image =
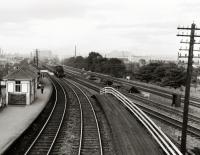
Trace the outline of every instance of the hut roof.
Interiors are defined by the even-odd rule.
[[[25,66],[14,71],[5,76],[3,79],[8,80],[31,80],[37,78],[38,74],[37,76],[37,73],[34,72],[33,69],[30,68],[30,65],[26,66]]]

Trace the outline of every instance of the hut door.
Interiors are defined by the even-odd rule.
[[[9,92],[8,99],[8,104],[13,105],[26,105],[26,94],[10,94]]]

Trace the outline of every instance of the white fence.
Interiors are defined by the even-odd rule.
[[[111,87],[104,87],[104,88],[100,90],[100,94],[111,94],[113,95],[125,105],[134,115],[144,126],[149,132],[159,145],[162,149],[167,155],[182,155],[182,154],[179,150],[171,141],[161,130],[149,117],[128,98],[118,91]]]

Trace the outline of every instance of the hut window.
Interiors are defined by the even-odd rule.
[[[15,91],[17,92],[21,92],[21,81],[16,81],[15,84]]]

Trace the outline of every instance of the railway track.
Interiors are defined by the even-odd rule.
[[[182,122],[165,115],[160,112],[154,110],[150,108],[148,108],[144,106],[141,106],[139,107],[149,115],[152,117],[156,118],[157,120],[161,120],[163,123],[163,121],[167,124],[169,124],[174,127],[181,130],[182,126]],[[90,84],[90,81],[86,82],[83,80],[74,78],[72,79],[83,85],[96,91],[99,91],[100,87],[96,86],[94,85],[96,84]],[[189,125],[188,128],[188,134],[192,135],[198,138],[200,138],[200,130],[197,128]],[[191,116],[189,117],[193,119],[193,121],[195,121],[199,122],[199,119],[200,118]],[[162,107],[164,110],[164,108],[170,112],[174,112],[171,109],[166,107]],[[140,101],[143,102],[150,102],[144,99],[140,98]],[[156,106],[158,107],[159,105],[156,105],[156,104],[152,102],[151,104],[154,104],[155,108]],[[180,114],[181,112],[176,111],[176,112],[174,111],[176,113]]]
[[[28,154],[34,154],[32,155],[41,154],[50,154],[50,153],[52,150],[53,146],[61,128],[61,124],[62,126],[64,115],[65,117],[66,105],[67,101],[66,100],[66,94],[63,87],[61,86],[59,82],[53,79],[52,79],[54,87],[55,87],[56,91],[56,100],[53,108],[47,120],[42,128],[32,143],[28,148],[25,153],[25,155]]]
[[[169,113],[171,113],[177,115],[177,116],[182,118],[183,112],[182,110],[173,108],[166,105],[162,104],[159,103],[145,98],[140,96],[140,95],[133,94],[129,94],[126,92],[122,91],[123,94],[130,98],[132,98],[138,101],[140,101],[145,104],[150,105],[158,109],[164,110],[165,111]],[[88,82],[83,82],[83,80],[78,79],[79,83],[85,84],[89,87],[98,92],[101,88],[101,87],[95,85],[95,82],[93,85],[91,81],[90,83]],[[199,124],[200,122],[200,117],[196,117],[198,116],[192,114],[188,114],[189,118],[189,121],[193,123]],[[139,105],[138,103],[135,104]]]
[[[166,115],[162,113],[158,112],[155,110],[154,110],[151,108],[143,106],[134,102],[138,107],[139,107],[146,113],[150,116],[156,118],[157,120],[161,120],[161,121],[171,125],[172,126],[178,129],[182,129],[182,122]],[[189,124],[187,130],[189,134],[194,136],[200,138],[200,130],[197,128],[190,125]]]
[[[79,104],[81,115],[81,123],[79,124],[80,126],[80,137],[79,142],[80,142],[78,146],[76,146],[78,149],[78,154],[98,154],[103,155],[103,152],[101,135],[97,118],[95,111],[89,99],[82,89],[76,84],[71,81],[67,80],[69,79],[64,79],[63,82],[71,88],[77,98]]]
[[[145,98],[135,94],[127,94],[126,92],[122,92],[123,94],[131,99],[133,99],[141,102],[147,105],[150,105],[159,109],[166,111],[166,112],[174,114],[180,117],[182,117],[183,113],[181,110],[175,109],[171,107],[161,104],[158,103]],[[139,104],[141,103],[135,102],[136,105],[140,106],[140,108],[144,110],[153,116],[154,116],[153,113],[159,114],[160,112],[160,117],[158,117],[159,120],[162,116],[166,119],[163,120],[167,123],[167,120],[169,123],[167,124],[170,124],[170,120],[175,122],[177,123],[171,123],[172,126],[174,124],[178,127],[176,128],[181,128],[182,126],[181,127],[182,122],[164,114],[164,113],[158,111],[154,108],[155,109],[150,108],[149,106],[147,107],[144,105]],[[88,87],[98,92],[101,88],[101,87],[96,86],[93,84],[86,82],[82,81],[84,80],[79,80],[79,84],[80,83],[87,86]],[[200,122],[200,117],[198,117],[192,114],[189,114],[189,121],[194,123],[199,124]],[[191,130],[191,134],[195,136],[200,137],[200,130],[197,128],[190,125],[188,125],[192,128]],[[150,112],[151,111],[153,112]],[[193,130],[195,131],[192,131]]]
[[[153,108],[148,108],[137,103],[134,103],[138,105],[139,105],[142,110],[143,110],[151,116],[159,120],[163,121],[168,124],[169,124],[174,127],[181,130],[182,126],[182,122],[173,118],[162,113],[152,109]],[[200,129],[197,128],[190,125],[188,125],[188,132],[189,134],[194,136],[198,138],[200,138]],[[82,81],[84,80],[78,80],[76,79],[77,82],[83,85],[85,85],[85,86],[98,92],[101,88],[97,86],[93,85],[95,84],[90,84],[87,82]],[[192,120],[198,122],[200,121],[200,118],[198,117],[196,117],[192,115],[190,115],[190,119],[194,119]],[[140,98],[139,101],[145,102],[147,102],[145,103],[150,102],[150,101],[144,98]],[[129,97],[133,98],[133,96],[128,95],[128,98]],[[169,107],[168,110],[172,111],[171,107],[170,109]],[[124,96],[125,94],[127,97],[127,95],[125,92]],[[156,104],[155,102],[154,104]],[[157,104],[156,106],[158,106]],[[166,106],[165,108],[167,108]],[[176,113],[175,111],[174,113]]]
[[[180,117],[181,118],[183,117],[183,113],[182,110],[173,108],[163,104],[159,104],[158,102],[151,101],[153,100],[145,99],[145,98],[140,96],[140,95],[133,94],[129,94],[123,93],[124,94],[130,98],[133,98],[137,100],[137,101],[141,101],[143,103],[147,105],[150,105],[158,109],[160,109],[166,111],[166,112],[174,114]],[[189,113],[188,115],[189,117],[189,121],[194,122],[192,123],[200,124],[200,117],[198,117],[194,115]],[[139,105],[138,103],[135,104]]]
[[[124,84],[128,86],[134,86],[139,89],[143,91],[145,91],[154,94],[158,95],[165,98],[172,99],[172,95],[173,93],[169,91],[162,89],[157,88],[155,87],[142,84],[132,81],[128,81],[123,79],[117,78],[112,77],[107,75],[102,74],[93,72],[89,72],[89,74],[94,75],[108,79],[112,79],[115,82],[119,82]],[[69,72],[74,75],[81,76],[81,70],[79,69],[67,66],[65,66],[65,70],[68,72]],[[195,107],[200,108],[200,98],[196,97],[190,97],[190,105]],[[183,104],[184,100],[184,97],[181,97],[181,101]],[[176,93],[175,91],[174,93]]]

